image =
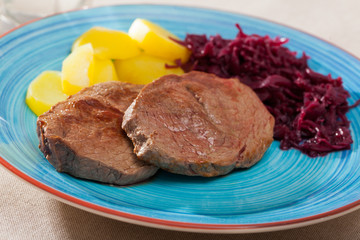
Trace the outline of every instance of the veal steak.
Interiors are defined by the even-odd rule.
[[[140,159],[171,172],[186,175],[198,175],[208,177],[227,174],[235,168],[247,168],[259,161],[273,140],[274,119],[253,91],[237,79],[223,79],[211,74],[199,72],[191,72],[181,76],[173,75],[167,75],[144,87],[135,100],[126,111],[123,120],[122,127],[134,144],[134,151]]]
[[[143,86],[129,84],[118,82],[105,82],[86,88],[71,96],[66,100],[55,105],[49,111],[38,117],[37,126],[37,132],[40,142],[39,146],[48,161],[60,172],[65,172],[76,177],[114,184],[123,185],[130,184],[144,180],[155,174],[158,168],[139,160],[133,152],[133,147],[131,142],[121,128],[122,119],[124,112],[131,103]]]

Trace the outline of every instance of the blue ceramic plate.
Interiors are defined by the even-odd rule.
[[[173,6],[139,5],[128,5],[96,8],[53,16],[27,24],[5,35],[0,38],[0,162],[7,168],[25,180],[65,202],[89,211],[123,221],[161,228],[203,232],[253,232],[274,230],[306,225],[332,218],[356,209],[360,204],[360,154],[359,150],[360,128],[360,108],[353,109],[348,113],[354,142],[351,150],[332,153],[325,157],[311,159],[295,150],[281,151],[278,142],[274,142],[261,161],[248,170],[237,170],[226,176],[213,178],[191,177],[176,175],[161,171],[148,182],[125,187],[111,186],[74,178],[66,174],[59,173],[47,162],[38,148],[38,141],[36,133],[36,117],[25,104],[25,96],[28,85],[38,74],[45,70],[60,70],[63,59],[69,54],[72,43],[79,35],[91,27],[97,25],[127,31],[132,21],[137,17],[146,18],[159,24],[182,38],[188,33],[220,34],[226,38],[234,38],[237,32],[234,23],[240,23],[246,33],[285,37],[291,39],[286,47],[299,52],[305,51],[311,57],[310,64],[313,69],[324,74],[330,73],[343,78],[345,88],[351,92],[350,105],[360,98],[360,63],[358,59],[330,44],[302,32],[281,25],[242,15],[205,9]]]

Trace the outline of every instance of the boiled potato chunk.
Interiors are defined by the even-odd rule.
[[[138,56],[130,59],[122,60],[117,60],[114,62],[115,68],[117,72],[119,80],[125,82],[137,84],[147,84],[160,77],[169,74],[179,74],[179,75],[184,73],[182,69],[178,67],[176,68],[165,68],[165,63],[171,66],[175,64],[171,61],[162,59],[144,54]]]
[[[116,71],[112,60],[106,59],[101,59],[95,58],[94,65],[94,73],[93,78],[91,82],[91,85],[103,82],[112,81],[117,81],[118,79]]]
[[[171,60],[181,59],[181,62],[184,63],[187,61],[190,55],[190,51],[185,47],[177,43],[170,38],[179,40],[179,38],[173,34],[161,27],[147,20],[143,19],[135,19],[130,27],[128,32],[130,37],[134,39],[138,42],[140,47],[144,50],[144,53],[161,58]]]
[[[137,42],[132,39],[127,33],[121,31],[108,29],[103,27],[94,27],[89,30],[80,36],[74,43],[72,49],[73,51],[80,46],[85,45],[83,44],[91,43],[94,49],[95,56],[99,58],[106,59],[124,59],[133,57],[140,54],[140,50]]]
[[[65,94],[71,95],[76,93],[82,89],[82,88],[90,86],[93,76],[94,72],[94,52],[91,44],[85,44],[85,45],[78,47],[63,61],[62,70],[62,89]]]
[[[37,76],[31,83],[28,88],[26,96],[26,102],[30,109],[38,116],[49,110],[53,105],[61,101],[65,100],[68,96],[62,92],[61,81],[61,73],[57,71],[45,71]]]

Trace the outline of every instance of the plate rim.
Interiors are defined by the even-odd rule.
[[[330,220],[344,215],[354,211],[360,208],[360,199],[351,203],[329,211],[305,217],[289,220],[264,223],[246,224],[216,224],[183,222],[149,217],[125,212],[109,208],[80,199],[55,189],[31,177],[17,168],[0,156],[0,164],[11,173],[20,179],[35,187],[50,196],[64,203],[95,214],[129,223],[150,227],[169,230],[174,230],[186,232],[219,233],[228,233],[232,234],[243,233],[247,233],[266,232],[283,230],[306,226]],[[84,11],[89,9],[106,8],[110,8],[122,6],[148,6],[171,7],[187,8],[213,11],[238,15],[271,23],[291,29],[321,41],[336,48],[360,62],[360,58],[354,54],[335,44],[327,40],[310,33],[288,25],[264,18],[234,11],[220,10],[210,7],[196,6],[181,4],[170,4],[134,3],[132,4],[116,4],[92,7],[83,9],[76,9],[57,13],[42,17],[37,18],[24,23],[0,35],[0,39],[18,29],[38,21],[55,16],[73,12]]]
[[[0,163],[15,176],[28,183],[55,199],[72,206],[98,215],[125,222],[145,226],[168,230],[174,230],[186,232],[219,233],[228,233],[232,234],[243,233],[253,233],[277,231],[301,227],[323,222],[339,217],[354,211],[360,208],[360,200],[351,203],[327,212],[302,218],[268,223],[252,224],[208,224],[184,222],[154,218],[123,212],[105,207],[86,201],[80,199],[52,188],[29,176],[13,166],[1,157],[0,158]]]

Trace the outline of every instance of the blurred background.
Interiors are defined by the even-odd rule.
[[[76,9],[101,6],[106,5],[129,4],[160,4],[183,5],[210,8],[240,13],[255,16],[280,23],[308,32],[333,43],[354,54],[360,57],[360,44],[352,44],[360,41],[360,27],[359,8],[353,5],[356,1],[326,0],[306,0],[298,1],[276,0],[256,0],[252,1],[244,0],[226,0],[222,1],[216,0],[183,0],[179,1],[163,0],[102,0],[38,0],[34,1],[22,0],[0,0],[1,17],[0,18],[0,33],[4,33],[19,24],[27,21],[33,18],[39,17],[56,12],[61,12]],[[334,31],[329,31],[330,27]]]

